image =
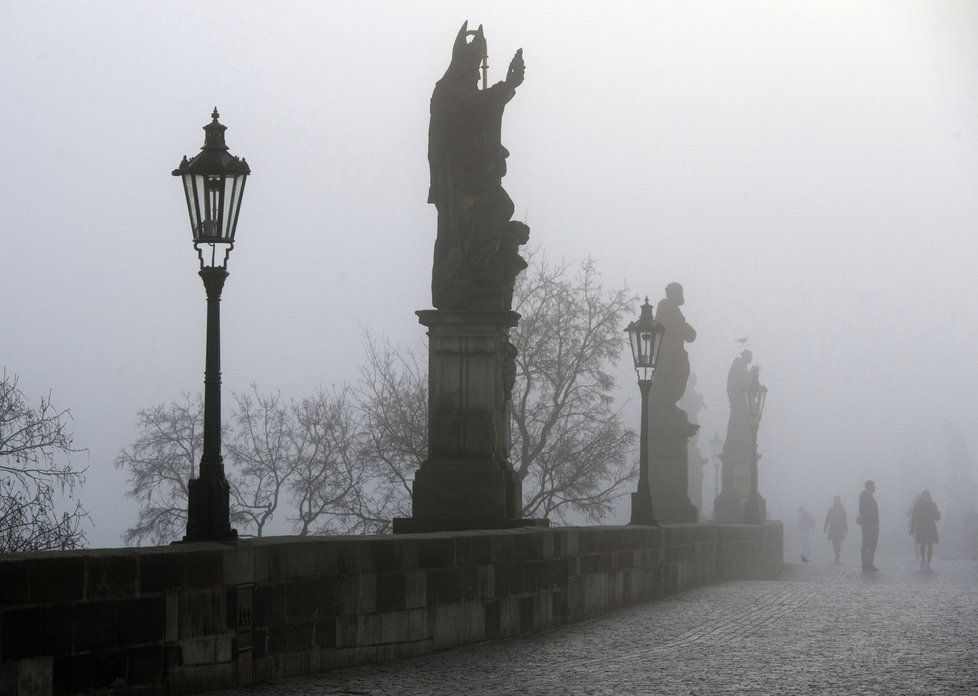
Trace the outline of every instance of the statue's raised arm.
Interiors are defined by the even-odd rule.
[[[511,220],[515,207],[500,182],[505,173],[508,151],[501,145],[501,122],[504,109],[524,80],[525,66],[521,49],[517,51],[509,66],[505,80],[485,90],[479,90],[480,69],[487,54],[483,27],[470,31],[466,21],[459,31],[454,42],[451,62],[445,74],[436,84],[431,100],[428,156],[431,176],[428,202],[435,205],[438,213],[438,227],[432,274],[432,300],[435,307],[441,309],[511,309],[515,276],[527,266],[517,249],[528,240],[529,228],[523,223]]]

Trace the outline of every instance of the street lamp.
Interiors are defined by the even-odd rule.
[[[749,496],[745,506],[745,523],[762,523],[765,519],[766,515],[762,508],[758,488],[758,469],[757,436],[767,394],[767,387],[760,384],[759,379],[760,365],[755,365],[751,370],[751,381],[744,389],[744,394],[752,437],[751,442],[751,482]]]
[[[631,349],[641,395],[640,456],[640,472],[637,492],[632,494],[631,524],[652,525],[657,524],[653,514],[649,469],[648,434],[648,397],[654,374],[662,339],[664,327],[653,318],[653,308],[646,298],[641,310],[640,318],[630,323],[626,330],[629,335]]]
[[[720,492],[720,468],[721,464],[720,457],[724,444],[724,440],[720,437],[718,431],[715,430],[715,434],[708,443],[711,449],[714,462],[714,497],[718,496]]]
[[[224,471],[221,445],[220,298],[227,275],[227,261],[234,244],[234,238],[245,185],[250,169],[246,161],[230,154],[224,138],[225,126],[218,122],[219,114],[215,106],[210,124],[204,126],[205,141],[200,153],[188,160],[186,155],[172,174],[182,178],[195,248],[200,262],[199,274],[204,283],[207,300],[207,311],[203,450],[197,478],[189,480],[187,533],[183,541],[229,541],[237,538],[237,533],[229,524],[229,488]]]

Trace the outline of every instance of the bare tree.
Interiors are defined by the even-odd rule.
[[[40,399],[36,407],[32,406],[18,385],[18,378],[4,370],[0,374],[0,552],[79,548],[84,544],[85,534],[82,525],[88,514],[81,502],[74,499],[76,490],[83,485],[85,470],[74,469],[68,455],[80,451],[73,446],[73,437],[69,427],[71,412],[53,407],[49,395]]]
[[[281,498],[297,467],[295,418],[291,407],[283,403],[280,392],[263,394],[253,384],[250,392],[245,394],[234,393],[233,433],[227,445],[228,459],[232,466],[229,476],[232,504],[238,517],[249,530],[253,528],[255,536],[260,537],[278,509]]]
[[[612,372],[624,346],[624,315],[632,310],[635,300],[626,289],[608,290],[602,284],[593,259],[585,259],[575,270],[565,263],[555,265],[532,257],[530,270],[517,279],[513,308],[523,316],[510,335],[517,350],[517,375],[512,397],[514,425],[514,465],[524,485],[524,515],[564,519],[570,511],[597,520],[611,512],[614,500],[623,494],[623,484],[636,475],[636,463],[632,456],[636,433],[624,425],[613,401],[615,382]]]
[[[297,464],[289,485],[296,514],[292,519],[295,531],[300,535],[312,533],[354,533],[362,530],[362,520],[358,512],[357,496],[369,479],[364,467],[359,440],[362,432],[354,411],[349,388],[320,389],[312,396],[294,404],[295,427],[294,444]]]
[[[417,353],[392,346],[388,341],[379,341],[368,332],[364,338],[365,361],[360,365],[360,379],[356,395],[360,417],[363,427],[363,457],[369,470],[369,483],[357,491],[358,513],[365,527],[375,534],[389,531],[392,518],[410,516],[411,481],[416,470],[427,456],[427,419],[428,397],[427,371]]]
[[[137,501],[140,505],[136,525],[128,529],[123,536],[126,543],[139,543],[148,540],[157,545],[169,543],[183,536],[187,519],[188,480],[194,477],[203,446],[203,404],[200,395],[184,394],[183,400],[138,411],[137,417],[138,438],[131,448],[121,450],[114,460],[115,467],[129,472],[127,497]]]

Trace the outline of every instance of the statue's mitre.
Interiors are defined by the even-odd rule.
[[[456,68],[471,68],[479,64],[486,52],[486,41],[481,23],[477,30],[468,30],[468,24],[467,19],[461,27],[457,35],[453,48],[451,67]],[[466,40],[469,35],[474,37],[470,43]]]

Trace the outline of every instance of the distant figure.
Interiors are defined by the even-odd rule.
[[[874,564],[874,558],[879,536],[879,520],[878,505],[873,495],[876,486],[872,480],[867,480],[859,499],[859,513],[856,520],[857,524],[861,526],[862,532],[862,546],[861,550],[862,562],[862,569],[864,573],[875,572],[879,570]]]
[[[815,518],[803,507],[798,507],[798,516],[797,524],[800,534],[800,547],[801,559],[803,563],[808,563],[810,559],[811,554],[810,535],[816,524]]]
[[[823,527],[823,532],[827,534],[828,539],[832,542],[834,554],[834,562],[836,566],[840,564],[841,543],[847,535],[848,530],[847,523],[847,515],[845,509],[842,504],[840,496],[836,495],[833,500],[833,504],[829,509],[826,515]]]
[[[918,498],[912,510],[910,528],[910,534],[914,535],[920,557],[920,564],[921,570],[930,570],[933,550],[933,544],[938,543],[938,531],[936,522],[941,518],[938,508],[931,498],[929,491],[924,490]]]

